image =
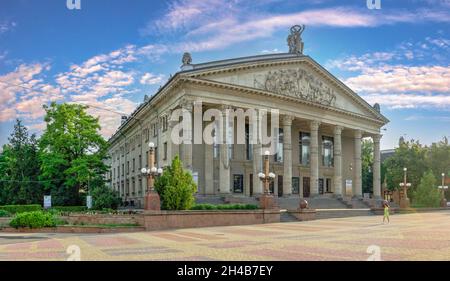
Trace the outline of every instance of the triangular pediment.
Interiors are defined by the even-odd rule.
[[[335,108],[385,122],[389,121],[364,100],[311,58],[306,56],[299,56],[290,58],[259,60],[248,62],[244,60],[240,62],[215,66],[211,65],[203,69],[199,68],[191,72],[185,73],[185,75],[195,78],[199,78],[220,83],[270,92],[282,96],[286,96],[303,101],[307,101],[314,104]]]

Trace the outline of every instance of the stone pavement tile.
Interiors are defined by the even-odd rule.
[[[117,256],[130,255],[132,256],[137,255],[152,255],[164,253],[177,253],[182,252],[182,251],[165,247],[157,246],[153,246],[155,247],[144,247],[130,248],[110,249],[106,249],[102,250],[105,254],[113,256]]]
[[[41,251],[39,252],[18,252],[0,253],[0,260],[56,260],[61,259],[65,257],[65,252],[55,252]]]
[[[274,236],[283,234],[283,232],[278,231],[274,231],[262,230],[252,229],[248,227],[242,226],[242,227],[235,228],[237,227],[230,228],[226,230],[226,233],[229,233],[242,236],[250,236],[254,237],[261,236]]]
[[[191,242],[198,241],[201,239],[184,236],[179,235],[175,233],[148,233],[149,236],[156,237],[163,239],[172,241],[177,242]]]
[[[220,248],[224,249],[235,248],[239,248],[246,247],[250,246],[255,245],[267,244],[267,242],[256,241],[242,240],[240,241],[235,241],[219,242],[215,243],[203,244],[205,246],[210,248],[214,248],[218,249]]]
[[[53,250],[57,249],[62,250],[64,250],[64,246],[63,245],[59,240],[53,239],[48,239],[44,241],[40,241],[36,242],[37,249],[44,250],[49,250],[49,249]]]
[[[196,238],[203,240],[211,241],[212,240],[221,240],[226,239],[226,237],[217,235],[200,233],[184,231],[179,231],[175,233],[178,235],[185,236],[189,237]]]
[[[139,241],[125,236],[116,236],[118,237],[109,236],[107,237],[102,236],[98,237],[82,237],[81,239],[85,241],[93,246],[98,247],[111,247],[125,245],[135,244],[139,243]]]
[[[393,247],[413,249],[438,249],[450,247],[450,240],[425,240],[406,238],[405,239],[391,238],[385,237],[387,238],[379,239],[375,238],[371,239],[357,239],[345,240],[333,241],[339,243],[355,245],[363,245],[372,244],[377,245],[381,247]]]

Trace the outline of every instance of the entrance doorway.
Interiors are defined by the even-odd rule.
[[[324,192],[324,179],[320,178],[318,182],[319,185],[318,189],[319,187],[319,194],[323,194]]]
[[[250,174],[249,183],[250,187],[249,185],[250,196],[254,195],[253,194],[253,174]]]
[[[310,195],[310,178],[308,177],[303,177],[303,197],[309,197]]]
[[[283,176],[279,175],[281,176],[278,176],[278,197],[284,196],[283,195]]]

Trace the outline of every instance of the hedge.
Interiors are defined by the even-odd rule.
[[[8,211],[2,210],[0,208],[0,217],[9,217],[11,215]]]
[[[37,204],[33,204],[31,205],[8,205],[0,206],[0,210],[3,210],[8,212],[12,214],[25,212],[38,211],[42,210],[42,209],[41,205]]]
[[[52,213],[40,211],[34,211],[30,212],[25,212],[16,214],[14,218],[9,222],[10,226],[15,228],[24,227],[34,228],[51,227],[55,227],[59,221]]]
[[[85,206],[55,206],[51,208],[51,209],[62,212],[83,212],[87,211],[87,207]]]
[[[258,205],[248,204],[220,204],[216,205],[212,204],[196,204],[190,209],[193,210],[237,210],[244,209],[251,210],[258,209]]]

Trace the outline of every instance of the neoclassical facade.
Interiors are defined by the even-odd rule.
[[[154,142],[156,146],[155,164],[159,167],[168,166],[175,155],[179,155],[185,167],[191,171],[198,186],[198,194],[208,196],[258,196],[264,191],[257,175],[261,172],[264,147],[261,143],[250,144],[247,140],[244,144],[176,144],[170,136],[175,123],[171,118],[173,110],[182,108],[191,113],[199,103],[203,112],[212,108],[219,109],[224,115],[227,109],[277,109],[280,115],[279,143],[270,158],[270,170],[277,174],[269,189],[276,196],[300,196],[307,197],[331,194],[337,197],[348,195],[362,197],[361,139],[368,137],[374,141],[373,192],[374,197],[380,197],[380,130],[388,121],[381,113],[378,105],[370,105],[310,57],[303,54],[293,47],[290,53],[262,55],[194,64],[189,54],[183,56],[181,71],[177,72],[156,94],[147,99],[124,121],[109,141],[109,164],[111,168],[108,179],[112,188],[118,191],[122,199],[136,206],[142,206],[145,193],[147,189],[146,182],[140,173],[141,167],[148,167],[148,142]],[[255,121],[246,120],[245,133],[249,132]],[[193,130],[185,133],[190,137],[197,133]],[[203,121],[204,127],[211,122]]]

